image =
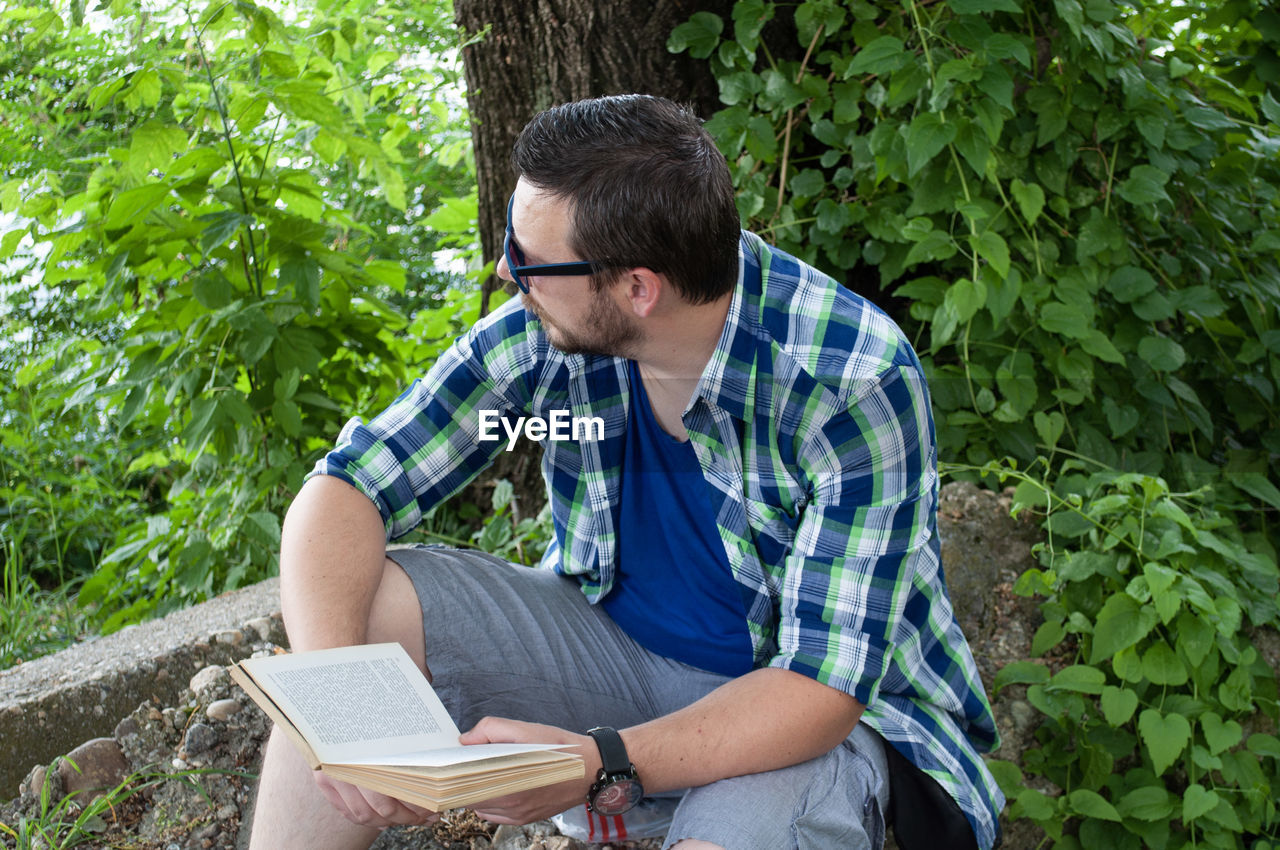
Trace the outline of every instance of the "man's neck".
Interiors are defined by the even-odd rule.
[[[733,295],[732,291],[713,302],[702,305],[681,304],[655,318],[634,354],[655,418],[666,432],[683,441],[687,436],[681,417],[693,396],[699,381],[722,335]]]
[[[681,304],[659,316],[652,317],[646,333],[632,356],[646,375],[660,381],[692,379],[695,385],[702,374],[721,337],[734,293],[730,291],[720,298],[707,304],[695,305]]]

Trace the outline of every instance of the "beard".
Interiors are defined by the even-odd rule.
[[[550,345],[565,354],[580,354],[613,357],[626,357],[640,337],[640,329],[600,290],[592,293],[590,307],[582,330],[572,330],[550,319],[530,294],[521,294],[522,305],[543,325]]]

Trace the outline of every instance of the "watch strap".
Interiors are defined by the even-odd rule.
[[[597,727],[589,730],[588,734],[596,741],[601,757],[602,769],[609,775],[627,773],[634,770],[621,737],[615,729],[608,727]]]

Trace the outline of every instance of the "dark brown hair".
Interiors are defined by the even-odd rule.
[[[535,186],[570,201],[573,219],[570,247],[583,258],[620,268],[645,267],[667,276],[683,299],[695,304],[711,302],[732,289],[736,282],[739,221],[727,162],[694,113],[664,98],[645,95],[619,95],[572,102],[541,112],[526,125],[514,147],[512,159],[516,171]],[[596,276],[596,286],[603,286],[615,278],[608,272]]]

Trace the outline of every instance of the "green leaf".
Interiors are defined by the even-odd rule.
[[[1046,331],[1075,339],[1082,339],[1090,335],[1092,331],[1089,322],[1089,317],[1078,308],[1060,302],[1052,301],[1041,306],[1038,324]]]
[[[201,249],[204,254],[208,254],[228,241],[235,232],[242,227],[249,227],[252,223],[252,218],[231,210],[224,210],[200,216],[198,220],[206,223],[200,238]]]
[[[345,125],[343,114],[336,104],[325,93],[323,84],[313,80],[294,80],[281,83],[274,87],[274,94],[278,102],[286,112],[304,120],[312,121],[321,126],[336,131]]]
[[[1215,791],[1207,789],[1198,784],[1191,784],[1186,789],[1183,796],[1182,819],[1184,823],[1190,823],[1210,812],[1218,805],[1219,799]]]
[[[1127,792],[1116,805],[1117,812],[1123,817],[1149,822],[1161,821],[1170,818],[1174,810],[1174,799],[1164,787],[1156,785],[1146,785]]]
[[[1084,20],[1083,11],[1079,0],[1054,0],[1054,6],[1059,17],[1066,22],[1072,33],[1077,39],[1081,37]]]
[[[290,400],[277,398],[272,404],[272,414],[275,421],[286,435],[292,437],[297,437],[301,435],[302,428],[301,411],[297,404]]]
[[[926,112],[918,115],[913,119],[908,129],[906,139],[909,176],[913,176],[947,146],[955,137],[958,127],[953,123],[947,123],[939,113]]]
[[[1220,111],[1204,107],[1192,107],[1183,111],[1183,116],[1190,124],[1201,129],[1210,131],[1235,128],[1236,123]]]
[[[1060,643],[1066,636],[1066,630],[1062,623],[1046,619],[1037,629],[1033,637],[1031,652],[1032,656],[1037,657],[1041,656]]]
[[[1053,411],[1047,414],[1042,411],[1037,411],[1033,418],[1034,427],[1043,444],[1051,448],[1056,446],[1065,428],[1066,420],[1064,415],[1058,411]]]
[[[242,532],[252,539],[271,549],[279,548],[281,529],[278,517],[273,513],[266,511],[255,511],[247,515],[240,527]]]
[[[138,219],[143,218],[159,205],[161,201],[169,195],[170,189],[166,183],[150,183],[135,188],[126,190],[115,196],[109,208],[104,225],[109,230],[120,229]]]
[[[986,38],[983,43],[983,48],[988,56],[997,60],[1014,59],[1028,69],[1032,67],[1029,52],[1026,45],[1019,39],[1006,33],[996,33]]]
[[[311,308],[318,307],[320,299],[320,267],[318,262],[307,254],[291,253],[284,258],[281,265],[279,275],[281,288],[293,289],[299,301]]]
[[[944,304],[954,315],[959,323],[968,322],[983,305],[985,298],[985,287],[966,278],[962,278],[949,287],[944,298]]]
[[[1136,266],[1126,265],[1115,270],[1107,281],[1107,289],[1115,296],[1116,300],[1122,303],[1130,303],[1146,295],[1156,289],[1157,283],[1154,277],[1145,270]]]
[[[1280,102],[1275,99],[1268,90],[1264,95],[1261,103],[1262,111],[1271,123],[1280,125]]]
[[[1097,668],[1083,665],[1071,665],[1064,668],[1050,678],[1047,687],[1057,689],[1090,694],[1100,694],[1106,679],[1105,674]]]
[[[986,230],[974,240],[974,248],[980,256],[988,261],[1001,278],[1008,277],[1010,269],[1010,256],[1008,246],[1003,237],[993,230]]]
[[[220,309],[231,303],[234,293],[233,287],[219,269],[209,269],[198,276],[193,285],[193,294],[199,303],[207,309],[212,310]]]
[[[675,27],[668,39],[667,48],[670,53],[680,53],[688,50],[693,57],[703,59],[708,58],[718,45],[724,28],[724,21],[717,15],[706,11],[694,13],[688,21]]]
[[[1121,183],[1116,190],[1121,197],[1133,204],[1151,204],[1161,201],[1168,201],[1169,197],[1164,188],[1169,179],[1169,174],[1154,166],[1144,164],[1136,166],[1130,170],[1128,179]]]
[[[1209,752],[1215,755],[1239,744],[1243,739],[1243,729],[1241,725],[1233,720],[1223,720],[1220,715],[1213,711],[1208,711],[1199,718]]]
[[[1269,757],[1280,761],[1280,738],[1266,733],[1255,733],[1248,738],[1247,747],[1249,751],[1261,757]]]
[[[846,77],[870,73],[885,74],[901,67],[906,56],[903,42],[895,37],[886,35],[875,39],[860,49],[847,69]]]
[[[1157,616],[1154,610],[1148,606],[1142,606],[1128,594],[1118,593],[1107,599],[1098,615],[1094,628],[1090,664],[1096,664],[1144,638],[1156,626]]]
[[[149,121],[134,132],[130,142],[130,150],[129,159],[130,165],[144,172],[154,169],[166,171],[173,161],[174,154],[185,151],[187,144],[187,138],[180,128],[155,121]]]
[[[906,267],[925,261],[946,259],[955,254],[956,247],[949,233],[938,230],[932,230],[924,238],[914,244],[908,252],[905,262]]]
[[[1056,808],[1053,800],[1043,793],[1035,789],[1027,788],[1018,794],[1016,800],[1026,816],[1036,821],[1048,821],[1056,816]]]
[[[1078,789],[1068,794],[1068,801],[1075,814],[1087,817],[1116,822],[1120,822],[1121,818],[1115,807],[1096,792],[1086,789]]]
[[[1229,474],[1229,479],[1231,483],[1263,502],[1275,508],[1280,510],[1280,489],[1262,473],[1254,472],[1234,472]]]
[[[1162,715],[1157,709],[1146,709],[1140,715],[1138,724],[1139,734],[1151,758],[1155,774],[1160,777],[1178,758],[1189,743],[1191,736],[1191,728],[1186,718],[1178,714]]]
[[[806,198],[815,196],[821,193],[826,184],[826,180],[822,172],[816,169],[805,169],[790,180],[787,185],[789,190],[796,196]]]
[[[1080,231],[1077,242],[1077,259],[1081,261],[1106,249],[1117,250],[1126,244],[1125,234],[1112,218],[1103,215],[1100,209],[1096,207],[1090,213],[1089,218]]]
[[[1163,336],[1148,336],[1139,341],[1137,350],[1139,356],[1154,370],[1160,372],[1171,372],[1180,369],[1186,361],[1186,354],[1182,346],[1173,340]]]
[[[1104,687],[1101,694],[1100,703],[1105,720],[1113,727],[1118,727],[1128,722],[1136,710],[1139,701],[1137,693],[1130,689],[1117,687],[1108,685]]]
[[[983,130],[973,122],[965,120],[960,120],[955,140],[956,149],[974,172],[980,176],[985,176],[990,161],[991,143]]]
[[[1014,179],[1011,185],[1011,190],[1023,217],[1029,226],[1034,224],[1042,212],[1045,202],[1045,195],[1043,189],[1037,184],[1027,184],[1019,179]]]
[[[1008,664],[1001,668],[996,674],[993,681],[993,690],[996,694],[1004,687],[1010,684],[1041,684],[1047,682],[1051,673],[1045,665],[1029,661],[1020,661]]]
[[[1125,358],[1115,346],[1110,337],[1098,330],[1094,329],[1089,331],[1081,340],[1081,348],[1087,353],[1104,361],[1117,364],[1125,364]],[[1110,399],[1104,399],[1104,403]]]
[[[1177,686],[1187,683],[1188,673],[1182,662],[1168,645],[1162,640],[1155,643],[1142,654],[1143,675],[1154,684],[1165,686]]]

